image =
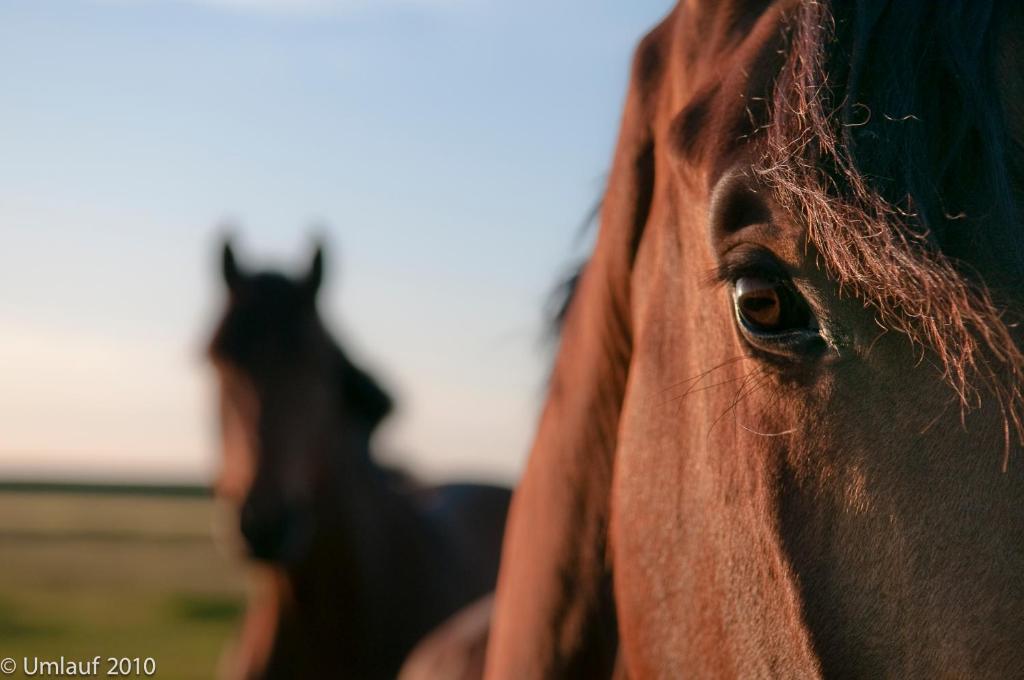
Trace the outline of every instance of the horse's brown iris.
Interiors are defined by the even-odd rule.
[[[809,313],[806,306],[790,287],[780,281],[750,276],[738,278],[734,285],[734,304],[740,320],[751,330],[761,333],[777,333],[806,328],[809,320]]]

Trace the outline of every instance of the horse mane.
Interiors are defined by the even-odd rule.
[[[308,320],[312,317],[315,321],[314,329],[329,345],[329,371],[343,396],[346,411],[373,432],[393,410],[393,400],[374,378],[351,360],[323,325],[315,306],[315,294],[304,289],[302,284],[275,272],[268,272],[246,276],[241,292],[233,294],[227,311],[217,327],[207,350],[209,357],[229,361],[251,370],[256,360],[256,349],[270,340],[276,341],[278,352],[302,352],[302,343],[310,341]]]
[[[590,258],[582,257],[569,264],[549,291],[544,308],[544,338],[555,343],[560,339],[570,307],[576,296],[581,278]],[[574,240],[578,243],[590,238],[598,229],[603,201],[604,189],[601,195],[594,202],[577,228]]]
[[[394,404],[393,399],[370,374],[352,362],[332,338],[334,346],[338,380],[345,398],[346,407],[365,423],[371,432],[392,412]]]
[[[854,296],[874,310],[882,327],[899,331],[939,365],[965,411],[978,406],[984,391],[998,398],[1006,415],[1007,452],[1011,427],[1024,442],[1021,384],[1024,379],[1024,356],[1013,340],[1009,302],[998,287],[1019,280],[1024,271],[1024,243],[1011,179],[1014,147],[1007,131],[995,81],[996,25],[1006,8],[997,0],[868,0],[827,3],[813,0],[801,3],[788,18],[788,57],[771,95],[766,150],[757,167],[781,206],[807,225],[809,239],[843,292]],[[1001,274],[987,285],[956,257],[968,247]]]
[[[584,259],[572,264],[566,268],[566,272],[557,279],[555,284],[549,292],[545,307],[544,317],[545,339],[556,341],[560,339],[571,305],[576,296],[581,278],[588,261]]]

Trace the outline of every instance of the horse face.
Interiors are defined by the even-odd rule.
[[[314,301],[320,275],[319,252],[308,275],[296,282],[271,274],[249,276],[240,272],[228,247],[225,251],[224,275],[231,294],[228,309],[215,337],[212,352],[220,384],[221,429],[223,457],[216,493],[237,508],[240,532],[253,558],[291,564],[304,558],[312,546],[319,513],[338,499],[330,481],[335,476],[331,461],[338,456],[336,442],[347,440],[338,433],[340,408],[334,376],[332,346],[316,314]]]
[[[653,198],[632,273],[633,355],[623,404],[613,486],[613,545],[621,628],[638,677],[694,659],[709,674],[774,675],[780,667],[877,677],[946,674],[1000,677],[1019,665],[1024,628],[1012,622],[1006,600],[1024,604],[1024,589],[1014,575],[1024,564],[1024,549],[1009,537],[1023,519],[1024,480],[1013,430],[1016,384],[986,378],[987,366],[959,382],[962,354],[971,350],[980,364],[1008,359],[999,370],[1014,377],[1020,356],[1011,334],[981,298],[966,293],[944,256],[969,262],[983,280],[1001,271],[978,241],[947,239],[942,256],[899,235],[900,207],[884,207],[847,185],[835,191],[796,183],[810,178],[784,169],[777,139],[757,128],[782,125],[783,114],[744,103],[787,99],[777,93],[783,18],[770,12],[760,17],[725,63],[696,61],[687,72],[673,58],[686,22],[682,17],[667,40],[662,90],[652,124],[666,151],[655,159]],[[947,331],[975,311],[973,339]],[[801,191],[821,191],[818,201],[792,193]],[[982,659],[979,644],[999,652]],[[1019,464],[1004,472],[1006,455]],[[875,116],[890,113],[873,102]],[[837,172],[839,183],[856,181]]]
[[[837,53],[848,54],[856,40],[845,30],[876,30],[864,44],[889,46],[863,58],[873,65],[850,102],[840,92],[818,120],[813,118],[823,84],[801,80],[821,65],[831,83],[844,82],[854,67],[813,53],[814,30],[829,26],[828,3],[737,3],[682,3],[639,48],[598,240],[569,316],[544,420],[511,513],[488,665],[493,678],[611,668],[606,641],[617,633],[621,663],[632,677],[671,677],[682,668],[695,677],[855,676],[860,677],[1006,677],[1022,667],[1024,545],[1015,537],[1024,520],[1024,467],[1016,433],[1021,363],[1017,337],[977,287],[1021,269],[995,243],[1019,243],[1016,222],[982,219],[1000,197],[970,175],[987,172],[990,149],[980,122],[959,147],[943,144],[985,116],[961,100],[961,117],[943,118],[951,93],[930,94],[926,80],[887,81],[886,54],[928,41],[915,32],[925,26],[946,40],[949,18],[921,3],[892,3],[883,15],[838,17]],[[881,177],[914,189],[941,186],[944,201],[968,215],[953,227],[942,209],[932,213],[933,236],[911,235],[914,218]],[[940,182],[921,182],[920,170],[946,147],[956,149]],[[893,127],[914,113],[925,117],[921,133]],[[965,5],[961,20],[986,22],[979,4]],[[910,110],[886,98],[896,84],[906,97]],[[854,115],[863,95],[875,124]],[[937,199],[918,196],[919,211]],[[842,130],[825,129],[838,116]],[[868,14],[876,3],[857,3]]]
[[[240,532],[252,557],[267,561],[291,563],[301,560],[310,549],[316,526],[316,512],[322,506],[320,485],[326,477],[324,433],[331,425],[327,416],[329,398],[313,380],[307,381],[295,376],[259,383],[234,368],[220,368],[221,380],[221,411],[223,462],[216,488],[217,494],[237,508]]]

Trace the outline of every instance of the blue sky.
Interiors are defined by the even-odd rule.
[[[323,313],[342,341],[398,395],[401,409],[380,438],[387,455],[431,477],[472,476],[510,479],[518,472],[531,438],[549,358],[539,343],[541,310],[551,284],[572,258],[575,230],[599,194],[614,142],[631,50],[670,5],[666,0],[116,0],[2,0],[0,12],[0,476],[77,476],[205,480],[215,467],[213,386],[200,352],[221,300],[214,263],[220,223],[233,221],[243,260],[299,268],[308,256],[310,233],[325,233],[330,250]]]

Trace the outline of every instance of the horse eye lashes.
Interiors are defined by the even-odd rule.
[[[767,258],[761,257],[754,261],[747,259],[725,260],[716,267],[710,278],[710,284],[715,285],[733,285],[740,279],[746,277],[753,277],[785,283],[790,279],[775,262],[765,262]]]

